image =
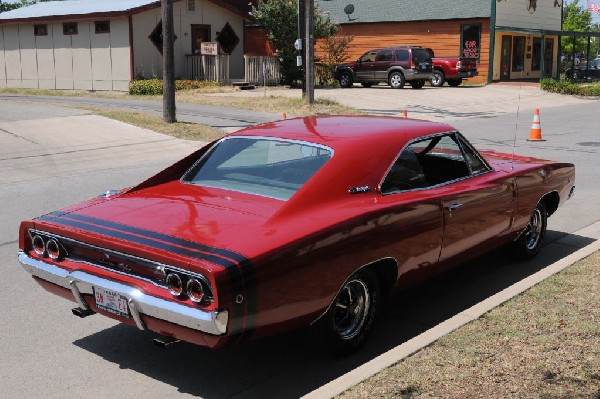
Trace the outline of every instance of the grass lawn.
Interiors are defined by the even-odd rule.
[[[470,323],[442,338],[433,344],[343,393],[339,399],[370,398],[575,398],[600,399],[600,252],[596,252]]]

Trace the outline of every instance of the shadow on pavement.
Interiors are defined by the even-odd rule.
[[[156,335],[121,324],[75,341],[75,345],[118,365],[123,369],[130,369],[154,379],[178,388],[180,392],[207,398],[253,398],[262,397],[297,398],[313,390],[470,307],[484,299],[537,272],[594,241],[585,237],[569,236],[569,241],[577,245],[563,245],[556,242],[564,233],[548,231],[546,246],[537,258],[528,262],[515,262],[506,250],[498,250],[459,267],[448,273],[388,300],[368,343],[358,354],[345,358],[334,358],[313,347],[304,330],[214,351],[183,342],[163,350],[150,342]]]

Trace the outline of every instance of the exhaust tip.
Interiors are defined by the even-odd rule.
[[[96,313],[94,311],[90,309],[75,308],[71,309],[71,310],[74,315],[80,317],[80,318],[84,318],[92,315]]]
[[[166,349],[170,346],[176,343],[180,342],[180,340],[175,338],[169,337],[158,337],[160,338],[155,338],[154,337],[153,342],[156,346]]]

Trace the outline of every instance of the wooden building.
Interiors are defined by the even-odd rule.
[[[543,65],[544,76],[557,76],[557,62],[559,42],[558,37],[561,27],[562,0],[457,0],[445,2],[439,0],[403,1],[375,0],[316,0],[317,8],[341,26],[341,34],[353,37],[348,53],[349,59],[354,60],[370,49],[394,45],[406,45],[432,48],[437,56],[467,56],[477,58],[479,75],[470,81],[488,82],[502,80],[540,78]],[[264,43],[267,39],[262,29],[246,27],[246,54],[263,55],[271,50]]]
[[[79,90],[105,90],[126,91],[131,80],[138,77],[162,77],[162,28],[160,0],[71,0],[39,3],[0,14],[0,87]],[[176,77],[189,77],[188,59],[199,52],[200,44],[207,41],[219,42],[229,55],[228,73],[231,78],[244,78],[243,40],[245,20],[248,16],[247,3],[242,0],[174,0],[175,61]]]

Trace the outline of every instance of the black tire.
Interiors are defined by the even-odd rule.
[[[315,325],[315,332],[320,343],[334,354],[340,356],[348,355],[357,351],[366,341],[374,324],[381,299],[381,294],[379,282],[374,274],[366,269],[352,275],[343,285],[327,312],[321,317]]]
[[[425,82],[424,80],[416,80],[409,82],[409,83],[413,89],[420,89],[424,86]]]
[[[547,225],[547,209],[544,202],[540,201],[536,206],[533,211],[527,226],[516,241],[512,245],[512,249],[515,256],[523,260],[528,260],[534,258],[540,251],[545,234]]]
[[[403,88],[405,84],[405,80],[404,75],[400,72],[395,71],[395,72],[390,73],[389,77],[388,78],[388,84],[394,89],[401,89]]]
[[[352,87],[353,83],[353,79],[352,74],[348,71],[342,71],[340,75],[339,80],[340,86],[343,88],[347,88]]]
[[[457,78],[459,79],[448,79],[447,81],[449,86],[454,87],[455,87],[459,86],[462,82],[462,78]]]
[[[443,72],[438,70],[434,70],[431,78],[430,79],[430,83],[432,87],[442,87],[446,81],[445,76]]]
[[[374,84],[370,82],[364,82],[360,84],[362,85],[362,86],[366,88],[369,88]]]

